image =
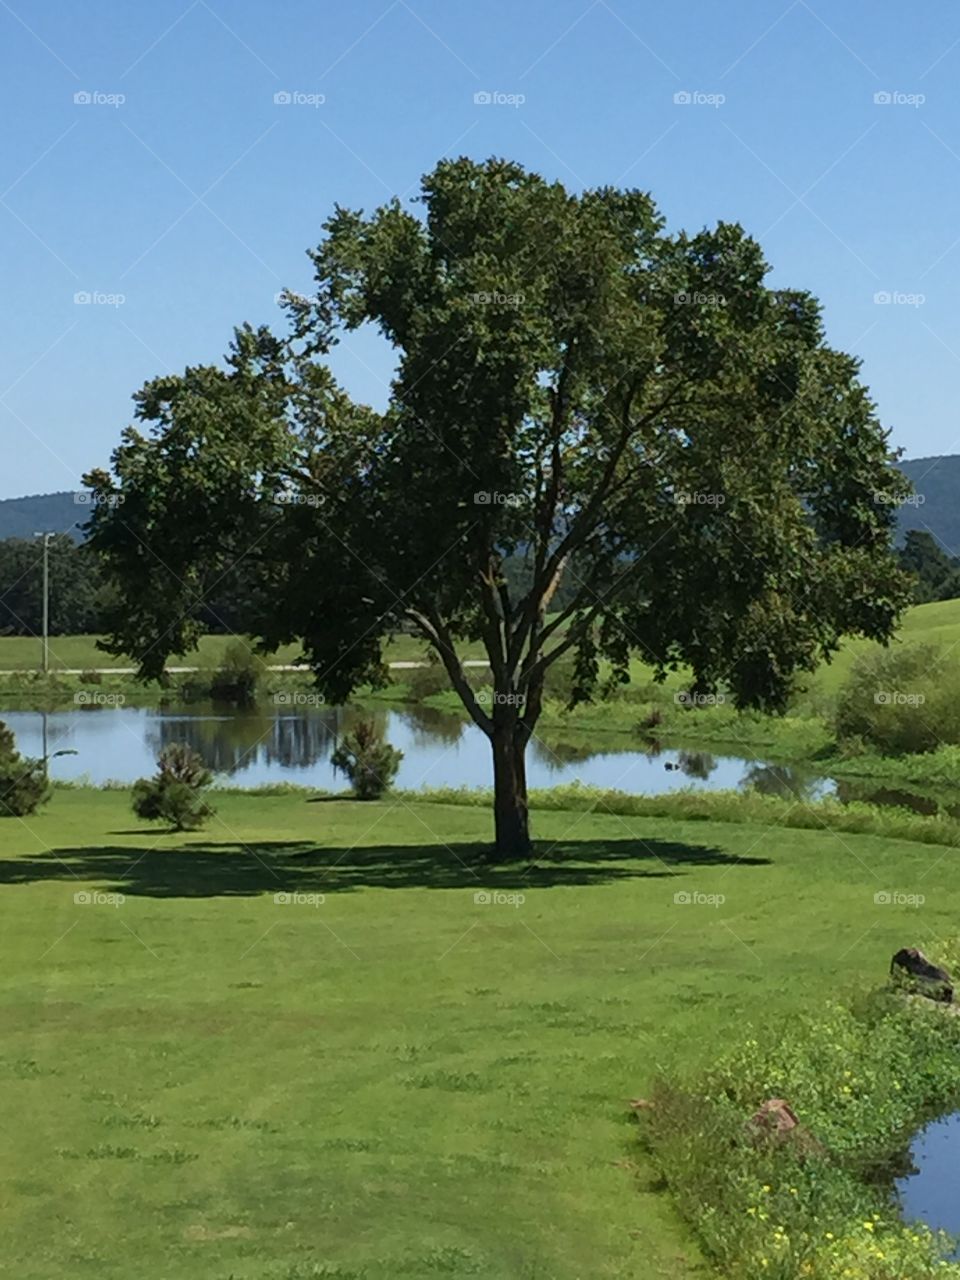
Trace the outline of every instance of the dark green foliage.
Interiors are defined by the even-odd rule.
[[[901,569],[915,577],[914,599],[917,604],[960,597],[960,559],[946,554],[930,533],[924,530],[910,530],[906,532],[904,544],[898,551],[898,558]],[[956,499],[960,503],[960,488]]]
[[[263,668],[262,663],[242,640],[235,639],[227,644],[220,664],[211,681],[210,692],[212,698],[241,705],[251,705],[255,700],[257,687]]]
[[[942,653],[934,645],[915,644],[885,650],[865,656],[856,662],[838,698],[834,728],[839,740],[863,743],[884,756],[933,751],[941,745],[960,745],[960,670],[948,652]]]
[[[157,772],[153,778],[137,780],[133,789],[133,808],[138,817],[149,820],[160,821],[177,831],[198,829],[215,811],[203,795],[213,778],[199,754],[186,744],[174,743],[164,748],[159,754]]]
[[[0,720],[0,816],[25,816],[35,812],[39,805],[49,799],[51,791],[44,760],[24,758],[16,751],[13,733]]]
[[[92,633],[100,629],[109,596],[108,588],[104,584],[97,557],[88,547],[79,545],[66,533],[51,539],[49,547],[50,608],[49,625],[51,635]],[[0,540],[0,635],[39,635],[42,629],[43,578],[42,573],[43,547],[42,538]],[[77,511],[86,516],[90,509],[78,506]]]
[[[364,800],[377,799],[387,791],[395,778],[404,754],[386,742],[372,721],[360,721],[353,731],[341,740],[331,758],[332,764],[347,775],[357,799]]]

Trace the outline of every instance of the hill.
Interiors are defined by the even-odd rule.
[[[11,538],[30,538],[39,532],[69,533],[78,541],[82,541],[82,534],[78,526],[88,520],[90,507],[76,501],[77,491],[70,490],[47,494],[31,495],[12,499],[0,500],[0,540]]]
[[[909,529],[926,530],[934,536],[944,551],[953,556],[960,556],[960,455],[947,455],[899,462],[900,469],[912,483],[916,492],[916,501],[901,508],[898,521],[901,537]]]

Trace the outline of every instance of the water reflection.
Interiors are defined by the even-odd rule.
[[[909,1152],[910,1167],[908,1176],[898,1179],[896,1186],[904,1217],[908,1222],[921,1221],[935,1230],[941,1230],[953,1235],[960,1235],[960,1113],[955,1113],[930,1123],[914,1139]],[[959,1250],[952,1255],[955,1260],[960,1254]]]

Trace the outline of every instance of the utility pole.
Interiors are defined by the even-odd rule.
[[[42,671],[47,674],[49,670],[49,545],[55,534],[51,532],[35,533],[35,537],[43,537],[43,594],[42,617]]]

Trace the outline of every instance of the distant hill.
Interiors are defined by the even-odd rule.
[[[77,502],[75,490],[39,495],[31,495],[13,499],[0,500],[0,540],[10,538],[30,538],[39,532],[71,533],[77,541],[82,541],[82,533],[78,527],[89,518],[90,507]]]
[[[917,491],[917,503],[904,505],[899,514],[900,537],[909,529],[921,529],[929,531],[950,555],[960,556],[960,454],[903,461],[898,465]],[[55,493],[0,500],[0,539],[15,537],[31,537],[41,531],[71,532],[78,542],[83,539],[79,526],[89,518],[90,507],[76,502],[74,490]]]
[[[960,454],[900,461],[899,467],[912,483],[916,492],[915,504],[904,505],[899,514],[899,526],[901,534],[910,529],[926,530],[936,538],[944,551],[953,556],[960,556]]]

